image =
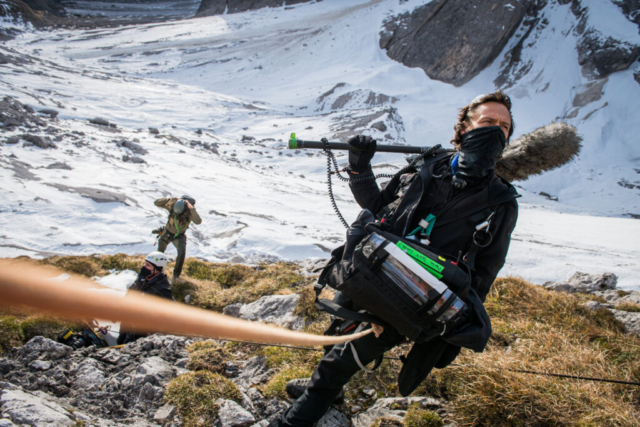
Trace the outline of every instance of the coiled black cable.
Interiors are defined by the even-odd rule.
[[[326,146],[323,149],[327,156],[327,176],[328,192],[332,206],[338,217],[345,228],[349,228],[348,224],[342,215],[336,203],[332,188],[332,175],[336,174],[340,180],[344,182],[355,183],[362,182],[368,180],[375,180],[381,178],[391,178],[408,172],[422,159],[431,154],[436,152],[442,146],[439,144],[430,148],[423,153],[419,155],[409,164],[394,174],[382,174],[351,178],[342,176],[338,167],[337,161],[331,149],[329,141],[325,138],[321,138],[321,142]],[[334,170],[331,169],[333,163]]]

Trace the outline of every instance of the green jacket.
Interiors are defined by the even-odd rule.
[[[166,209],[170,213],[168,222],[165,227],[165,233],[168,233],[173,236],[177,235],[184,234],[192,221],[196,224],[201,224],[202,220],[194,207],[188,209],[180,215],[176,215],[172,210],[173,206],[178,199],[176,198],[162,198],[155,200],[154,204],[159,207]],[[177,228],[176,225],[176,219],[177,221]]]

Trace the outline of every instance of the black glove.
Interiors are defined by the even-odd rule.
[[[377,141],[368,136],[358,135],[348,139],[347,143],[356,149],[354,150],[349,150],[349,159],[350,167],[353,172],[361,173],[367,171],[370,166],[370,162],[376,151]]]

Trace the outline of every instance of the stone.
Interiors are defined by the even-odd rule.
[[[54,148],[58,147],[47,137],[43,137],[38,135],[28,134],[24,134],[20,137],[24,140],[27,141],[33,145],[43,149]]]
[[[56,162],[47,166],[46,169],[53,169],[68,170],[72,170],[72,168],[68,165],[66,163],[60,162]]]
[[[138,164],[142,164],[146,163],[146,161],[140,157],[124,155],[122,158],[123,163],[124,162]]]
[[[218,413],[218,418],[221,427],[248,427],[254,424],[256,420],[253,415],[238,404],[231,400],[224,400],[220,406]]]
[[[608,78],[592,81],[578,87],[574,96],[572,103],[573,107],[583,107],[590,103],[600,100],[603,93],[603,89],[604,85],[608,82]]]
[[[299,295],[293,294],[291,295],[277,295],[265,296],[252,303],[243,305],[239,311],[239,317],[247,320],[271,323],[286,327],[292,329],[300,330],[304,325],[304,320],[293,314],[298,302]]]
[[[371,128],[376,129],[382,132],[386,132],[387,131],[387,127],[384,122],[380,121],[376,122],[371,125]]]
[[[51,118],[54,119],[58,116],[59,112],[57,110],[53,109],[41,109],[37,111],[43,115],[47,115]]]
[[[349,427],[350,423],[348,417],[343,414],[335,409],[331,407],[325,414],[318,422],[315,427]]]
[[[110,364],[117,365],[125,363],[131,358],[128,354],[124,354],[116,350],[110,349],[102,349],[97,352],[96,356],[102,361]]]
[[[123,140],[116,141],[116,144],[121,147],[126,148],[130,150],[134,153],[137,154],[144,155],[148,153],[148,151],[138,144],[134,142],[129,141],[125,139],[121,139]]]
[[[235,304],[230,304],[223,308],[223,314],[229,316],[238,318],[239,316],[240,318],[240,311],[244,304],[240,303],[233,303]]]
[[[640,312],[631,312],[613,309],[611,311],[616,319],[623,323],[627,332],[636,336],[640,336]]]
[[[97,117],[94,118],[89,120],[90,123],[103,126],[108,126],[110,125],[109,121],[103,118]]]
[[[166,425],[172,421],[176,413],[176,409],[175,406],[167,403],[158,409],[154,414],[153,421],[162,425]]]
[[[160,133],[158,129],[156,128],[150,127],[148,128],[149,132],[150,133],[154,135],[159,135]]]
[[[598,31],[592,28],[586,31],[577,46],[578,54],[578,64],[582,66],[582,74],[591,79],[597,79],[606,77],[615,72],[626,70],[635,62],[640,54],[640,46],[632,44],[628,42],[615,39],[611,37],[606,37]]]
[[[44,371],[51,369],[52,365],[51,361],[47,361],[35,360],[28,365],[33,369],[37,370]]]
[[[47,338],[40,336],[36,336],[26,343],[25,345],[18,349],[16,359],[26,364],[37,359],[44,360],[58,360],[69,356],[73,351],[71,347],[56,342]]]
[[[593,275],[585,273],[577,272],[567,281],[563,282],[548,283],[544,285],[547,289],[563,292],[573,293],[577,292],[588,293],[592,293],[609,289],[616,289],[617,277],[612,273],[605,273],[598,275]]]
[[[141,385],[147,383],[154,385],[165,385],[174,378],[175,375],[171,366],[168,362],[161,358],[156,356],[152,356],[139,366],[133,380],[133,385]]]
[[[16,425],[12,423],[9,419],[3,419],[5,418],[1,419],[0,420],[0,427],[15,427]]]
[[[8,137],[6,140],[6,144],[7,144],[11,145],[16,144],[20,141],[20,137],[16,135],[15,135]]]
[[[268,375],[268,369],[266,365],[266,357],[262,356],[253,356],[243,366],[239,376],[233,381],[243,389],[246,389],[267,379]]]
[[[102,385],[106,380],[105,375],[99,364],[99,362],[91,358],[85,358],[74,370],[74,374],[76,377],[72,388],[76,390],[95,391],[99,390]]]
[[[9,390],[5,389],[1,391],[0,400],[0,406],[3,414],[7,414],[15,425],[42,426],[75,426],[76,424],[67,411],[61,406],[53,401],[45,400],[38,396],[19,390]]]
[[[411,405],[416,404],[425,409],[435,410],[443,407],[445,403],[437,399],[426,397],[406,397],[404,398],[385,398],[379,399],[369,408],[365,412],[355,415],[352,419],[353,427],[369,427],[377,418],[384,417],[403,422],[406,411]],[[391,409],[392,405],[396,408],[400,409]]]
[[[591,311],[594,311],[600,308],[602,308],[605,306],[604,305],[596,301],[590,301],[583,304],[584,305],[582,306]]]

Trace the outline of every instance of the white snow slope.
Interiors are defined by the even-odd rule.
[[[57,149],[44,150],[21,142],[0,147],[0,256],[149,252],[155,247],[150,231],[164,223],[167,214],[152,204],[157,197],[188,194],[196,198],[203,223],[188,230],[188,255],[215,261],[254,262],[273,259],[295,260],[326,256],[344,239],[344,229],[334,213],[326,193],[326,159],[321,152],[305,150],[289,152],[285,145],[291,131],[302,139],[339,138],[362,132],[376,137],[382,143],[397,142],[423,146],[448,144],[458,109],[479,94],[492,91],[505,54],[516,41],[520,30],[496,62],[461,88],[429,79],[421,69],[410,69],[388,58],[378,45],[382,21],[389,15],[412,10],[424,1],[370,0],[325,0],[319,3],[155,24],[88,30],[27,31],[3,45],[18,55],[28,55],[29,63],[0,65],[0,95],[10,95],[36,109],[55,108],[60,113],[54,125],[64,130]],[[619,276],[619,288],[640,289],[640,222],[628,214],[640,214],[638,175],[640,168],[639,122],[640,89],[631,69],[610,75],[600,100],[582,107],[575,118],[568,120],[584,136],[584,148],[578,159],[559,169],[520,183],[520,214],[503,275],[517,275],[536,283],[567,278],[576,271],[595,273],[610,271]],[[516,137],[566,115],[575,94],[588,82],[578,66],[573,29],[577,23],[568,5],[550,4],[543,12],[549,24],[536,30],[533,40],[522,52],[523,61],[532,61],[532,69],[508,90],[514,101]],[[638,28],[607,0],[583,1],[590,9],[588,24],[605,34],[639,44]],[[359,210],[344,182],[334,183],[337,202],[347,221],[353,221]],[[373,159],[378,172],[392,172],[405,163],[401,155],[379,154]],[[115,143],[124,139],[135,142],[149,152],[141,156],[146,163],[123,162],[123,156],[135,154]],[[122,201],[100,203],[82,195],[85,188],[97,190]],[[97,116],[117,125],[117,130],[88,123]],[[65,162],[72,170],[46,169],[54,162]],[[388,128],[384,133],[369,126],[382,120]],[[559,197],[556,203],[537,194],[542,191]],[[3,133],[4,138],[25,132],[18,130]],[[147,128],[158,127],[160,135],[152,135]],[[217,143],[218,153],[206,148]]]

